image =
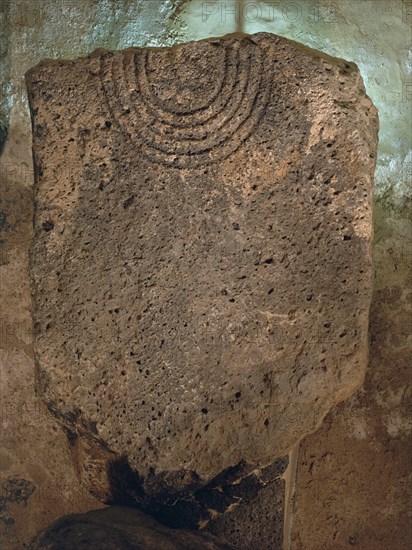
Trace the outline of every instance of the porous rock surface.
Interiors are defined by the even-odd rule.
[[[119,52],[97,51],[85,59],[40,63],[26,75],[33,123],[33,146],[36,171],[34,235],[31,262],[38,388],[49,408],[65,424],[80,477],[99,497],[111,501],[114,493],[146,503],[163,495],[190,494],[226,469],[244,462],[252,468],[270,465],[319,424],[333,405],[350,395],[362,383],[367,362],[367,333],[371,288],[371,202],[378,127],[376,110],[366,95],[357,66],[267,33],[238,35],[158,49],[130,49]]]
[[[226,543],[213,535],[182,530],[173,530],[159,524],[152,518],[135,509],[114,506],[99,510],[94,510],[84,514],[73,514],[59,519],[37,536],[30,546],[30,550],[152,550],[234,550],[234,547]]]

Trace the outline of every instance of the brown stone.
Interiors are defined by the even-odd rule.
[[[73,514],[59,519],[41,533],[36,538],[30,545],[30,550],[129,550],[234,550],[234,547],[214,536],[206,533],[198,533],[185,530],[173,530],[159,524],[152,518],[137,510],[120,507],[109,507],[102,510],[94,510],[84,514]]]
[[[285,547],[283,543],[284,531],[285,483],[283,478],[276,474],[276,464],[264,470],[256,473],[254,480],[252,475],[245,478],[239,483],[232,485],[232,492],[240,486],[239,497],[234,505],[223,514],[215,514],[207,526],[207,530],[217,535],[222,536],[238,550],[249,550],[253,548],[264,550],[281,550]],[[249,486],[249,491],[245,488]]]
[[[66,425],[85,482],[93,488],[93,466],[100,484],[105,470],[111,487],[97,491],[103,499],[126,493],[139,503],[181,492],[188,495],[229,467],[242,463],[265,468],[318,426],[333,405],[352,394],[362,383],[368,355],[367,333],[371,288],[371,199],[377,140],[377,116],[356,66],[268,33],[234,36],[158,49],[131,49],[120,52],[100,51],[77,61],[44,62],[27,73],[36,171],[34,242],[30,253],[39,389],[50,410]],[[89,469],[83,459],[84,449],[96,448]]]

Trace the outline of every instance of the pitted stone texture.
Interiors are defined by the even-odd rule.
[[[75,514],[63,517],[39,534],[29,547],[32,550],[89,550],[93,549],[106,550],[221,550],[235,550],[235,548],[215,536],[205,533],[198,533],[182,530],[173,530],[160,525],[152,518],[136,510],[119,507],[109,507],[102,510],[96,510],[83,514]]]
[[[207,528],[211,532],[225,537],[238,550],[249,550],[254,547],[260,550],[280,550],[284,548],[283,540],[284,504],[285,484],[284,480],[279,478],[263,487],[252,499],[245,502],[241,502],[229,512],[222,514],[211,521]]]
[[[39,389],[49,407],[71,431],[99,448],[115,466],[120,459],[126,477],[133,476],[140,488],[134,493],[137,500],[199,488],[227,468],[243,461],[251,466],[266,467],[317,426],[332,406],[352,393],[362,382],[367,360],[367,330],[371,288],[371,193],[377,141],[377,115],[355,66],[267,33],[250,36],[238,35],[161,49],[131,49],[120,52],[98,51],[83,60],[41,63],[27,74],[33,125],[33,148],[37,174],[35,226],[31,263]]]

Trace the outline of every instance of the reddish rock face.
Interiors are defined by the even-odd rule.
[[[162,49],[131,49],[120,52],[98,51],[83,60],[41,63],[27,74],[33,129],[33,146],[37,177],[35,196],[35,238],[30,252],[39,388],[51,411],[64,422],[72,441],[76,463],[85,480],[103,499],[106,489],[96,489],[109,463],[112,489],[123,464],[138,486],[133,498],[150,500],[161,492],[192,491],[227,468],[241,463],[264,468],[316,427],[333,405],[351,394],[362,382],[367,362],[367,330],[371,288],[371,196],[377,141],[377,116],[356,66],[270,34],[263,33],[252,36],[232,36]]]

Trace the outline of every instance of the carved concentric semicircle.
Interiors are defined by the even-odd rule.
[[[183,75],[175,74],[177,63],[168,62],[167,56],[160,50],[146,51],[130,50],[124,53],[121,64],[114,56],[103,57],[101,75],[103,88],[111,114],[125,134],[130,136],[151,161],[176,168],[197,168],[227,158],[247,140],[258,122],[267,103],[270,83],[264,64],[264,55],[258,44],[249,41],[246,48],[240,41],[235,41],[226,48],[214,48],[212,43],[205,42],[204,56],[187,60],[183,65],[185,71]]]

